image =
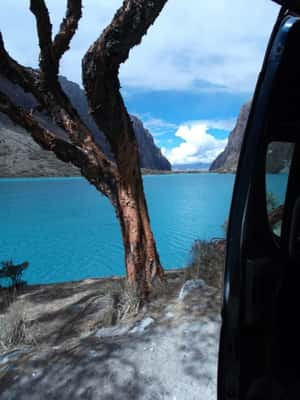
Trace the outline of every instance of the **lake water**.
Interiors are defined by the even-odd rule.
[[[123,255],[119,226],[110,203],[82,178],[26,178],[22,179],[0,179],[0,261],[11,259],[15,262],[29,261],[30,265],[24,276],[28,283],[49,283],[83,279],[89,277],[99,277],[125,274]],[[167,269],[184,267],[189,260],[191,247],[195,239],[208,239],[224,236],[222,226],[228,215],[234,180],[234,175],[225,174],[180,174],[144,176],[144,183],[152,224],[163,266]]]

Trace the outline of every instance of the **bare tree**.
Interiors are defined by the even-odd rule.
[[[81,17],[82,0],[68,0],[66,12],[58,33],[52,39],[52,25],[45,0],[30,0],[30,10],[35,15],[40,50],[39,71],[21,65],[11,57],[5,48],[2,36],[0,31],[0,74],[6,79],[32,94],[38,102],[38,107],[33,110],[27,110],[16,105],[5,93],[0,91],[0,112],[5,113],[9,118],[29,131],[34,139],[45,149],[54,152],[58,158],[66,162],[70,162],[79,167],[83,176],[111,201],[120,223],[125,253],[125,259],[128,281],[138,287],[141,297],[145,298],[151,289],[154,279],[163,277],[163,272],[150,224],[141,175],[137,143],[130,118],[120,92],[119,73],[120,64],[127,60],[130,49],[139,43],[159,14],[167,0],[125,0],[110,24],[87,51],[82,62],[82,76],[91,114],[97,125],[104,133],[113,154],[114,162],[108,159],[94,139],[91,132],[82,120],[63,90],[58,79],[60,60],[69,47]],[[68,139],[62,138],[45,128],[36,116],[40,110],[48,112],[54,122],[67,133]]]

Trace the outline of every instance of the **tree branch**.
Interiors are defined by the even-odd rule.
[[[39,63],[42,74],[42,78],[49,83],[53,84],[57,79],[59,63],[54,54],[52,43],[52,27],[48,10],[44,0],[30,0],[30,11],[34,14],[36,21],[37,31],[39,40],[40,54],[40,58]]]
[[[81,17],[82,0],[68,0],[66,14],[60,26],[60,30],[52,43],[52,26],[47,6],[44,0],[30,0],[30,11],[35,15],[40,51],[40,59],[39,63],[43,79],[50,85],[59,85],[57,78],[59,70],[59,62],[64,53],[69,49],[69,44],[77,29],[79,20]]]
[[[53,44],[53,49],[57,60],[59,60],[62,56],[69,48],[70,43],[78,27],[78,23],[82,15],[82,0],[68,0],[66,14],[60,26],[60,29],[58,33],[55,37]]]
[[[50,85],[45,90],[39,71],[24,67],[16,62],[6,51],[1,33],[0,34],[0,74],[13,83],[18,85],[26,92],[32,93],[42,107],[47,110],[56,124],[66,131],[71,141],[76,145],[81,147],[86,151],[93,155],[102,166],[107,168],[114,177],[117,169],[114,164],[105,156],[103,152],[95,142],[91,133],[81,119],[78,113],[62,89],[56,77],[57,85]]]
[[[100,58],[104,59],[106,66],[112,69],[113,67],[118,68],[120,64],[126,61],[129,55],[130,50],[141,42],[142,38],[147,32],[148,28],[152,25],[160,13],[167,0],[154,0],[150,1],[140,0],[125,0],[122,6],[116,13],[109,26],[105,29],[101,35],[90,48],[84,57],[85,63],[89,61],[89,55],[96,52],[101,54]],[[97,64],[94,66],[97,68]]]
[[[76,158],[74,160],[76,166],[81,168],[82,161],[86,156],[83,151],[83,150],[57,137],[47,129],[43,127],[33,118],[32,114],[14,105],[6,95],[0,92],[0,112],[4,113],[15,123],[21,126],[29,132],[36,142],[38,142],[43,149],[53,151],[60,160],[67,162],[72,161],[71,159],[72,155],[76,154]]]
[[[100,164],[94,161],[94,158],[81,148],[63,140],[38,123],[34,118],[32,114],[14,105],[6,95],[0,92],[0,112],[7,115],[13,122],[22,127],[31,134],[32,138],[45,150],[54,152],[57,158],[64,162],[70,162],[81,170],[82,175],[86,177],[93,185],[105,195],[110,198],[114,205],[116,203],[115,188],[115,182],[112,181],[110,171],[106,171]]]
[[[2,33],[0,30],[0,56],[4,50],[5,51],[4,43]]]
[[[2,75],[11,82],[18,85],[26,92],[30,92],[38,99],[41,104],[43,104],[40,98],[40,76],[39,72],[31,68],[25,67],[16,62],[8,53],[5,48],[3,38],[0,31],[0,74]]]
[[[120,86],[118,75],[120,64],[126,61],[128,57],[130,49],[134,46],[140,43],[143,36],[159,14],[167,0],[154,0],[150,1],[140,0],[125,0],[122,6],[115,15],[111,23],[89,49],[85,55],[82,64],[82,70],[83,82],[89,103],[91,113],[99,128],[103,131],[109,142],[119,168],[126,168],[126,160],[123,156],[128,152],[132,153],[134,157],[138,157],[135,137],[129,115],[126,108],[119,90]]]
[[[51,86],[48,90],[44,90],[39,72],[30,68],[27,68],[17,63],[7,52],[5,48],[3,38],[0,31],[0,73],[11,82],[18,85],[26,92],[32,93],[37,100],[50,114],[54,122],[59,126],[65,130],[73,143],[74,147],[88,155],[90,162],[85,164],[88,172],[82,172],[85,177],[91,182],[96,179],[97,181],[95,185],[100,191],[103,186],[103,193],[112,197],[113,190],[109,189],[109,180],[114,181],[118,176],[115,165],[108,159],[95,143],[89,130],[82,121],[80,117],[68,98],[59,85],[51,92]],[[63,161],[70,161],[77,166],[75,152],[73,158],[64,160],[68,153],[56,153],[52,143],[57,143],[57,151],[62,148],[62,143],[68,143],[53,136],[53,138],[47,142],[39,129],[42,129],[29,113],[13,105],[8,97],[1,93],[1,102],[2,112],[6,113],[11,119],[25,128],[30,131],[32,136],[43,148],[54,151],[58,158],[63,159]],[[17,116],[13,116],[15,110]],[[102,184],[99,180],[103,179]],[[76,153],[78,156],[82,153]]]

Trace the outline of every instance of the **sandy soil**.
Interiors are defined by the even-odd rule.
[[[31,327],[35,334],[35,343],[4,352],[0,356],[0,398],[4,400],[67,399],[115,400],[162,399],[171,400],[216,399],[217,350],[220,320],[219,314],[220,294],[216,289],[206,286],[194,290],[183,300],[178,300],[178,294],[182,284],[182,276],[178,273],[169,273],[168,278],[168,285],[153,297],[151,304],[138,315],[127,319],[111,326],[114,318],[109,311],[114,297],[107,294],[120,286],[119,280],[90,280],[59,285],[52,285],[29,288],[16,299],[25,306]],[[2,304],[2,314],[6,309]]]

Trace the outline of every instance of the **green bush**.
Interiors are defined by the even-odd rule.
[[[9,279],[11,284],[10,288],[11,287],[16,289],[21,286],[25,284],[26,284],[26,282],[22,280],[22,275],[24,271],[28,266],[29,264],[28,262],[24,262],[20,264],[17,265],[13,264],[13,260],[9,260],[7,261],[1,261],[2,267],[0,270],[0,279]]]

